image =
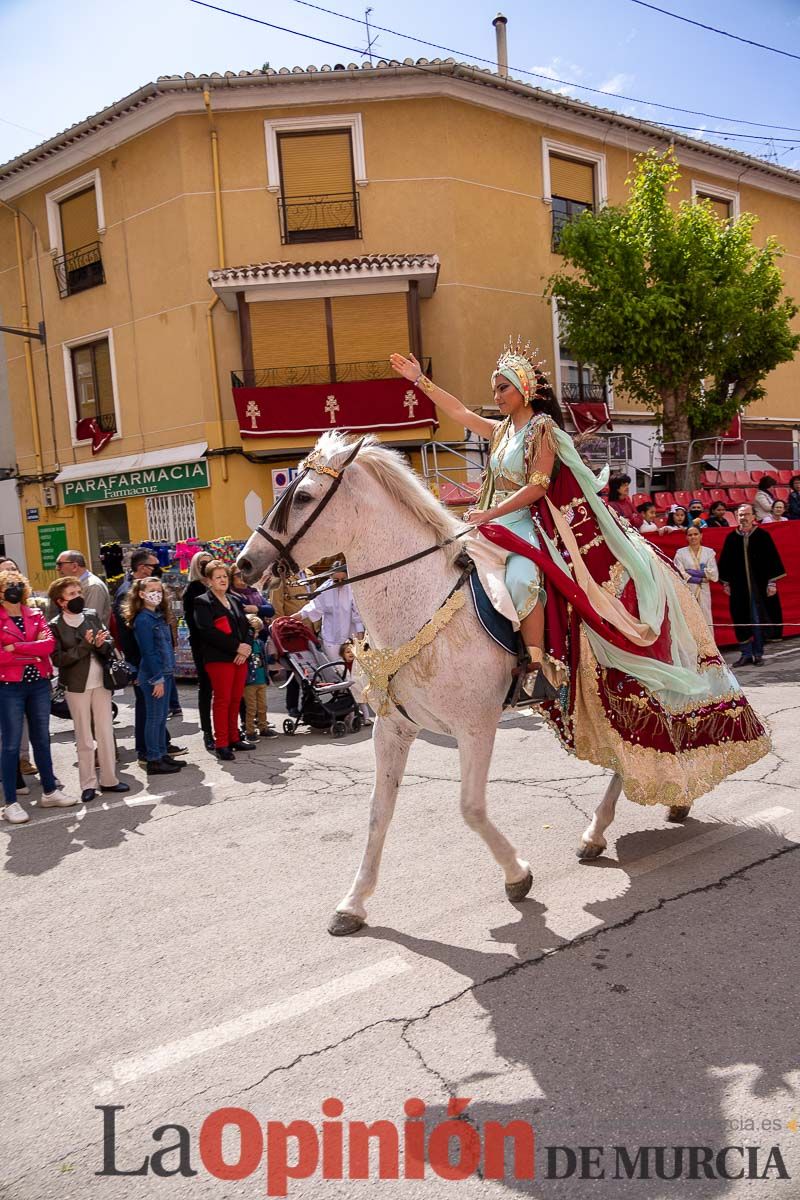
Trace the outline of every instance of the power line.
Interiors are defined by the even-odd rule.
[[[355,54],[364,56],[361,49],[287,27],[210,3],[206,0],[189,0],[195,5],[228,15],[278,31]],[[682,125],[671,123],[659,122],[653,119],[649,119],[650,124],[667,132],[671,130],[680,130],[693,131],[698,137],[702,133],[721,137],[723,140],[744,139],[766,142],[774,141],[781,142],[792,142],[796,139],[744,133],[732,130],[698,130],[696,125]],[[412,63],[407,65],[424,74],[430,73],[426,67]],[[646,118],[628,118],[642,120]]]
[[[742,118],[731,118],[724,116],[629,96],[622,93],[614,93],[519,67],[509,66],[509,72],[544,80],[549,83],[567,86],[611,98],[701,117],[705,119],[728,121],[741,125],[800,133],[800,128],[754,121]],[[370,28],[434,49],[495,66],[494,60],[433,42],[419,37],[370,23]],[[297,4],[363,26],[366,21],[312,2],[312,0],[292,0]]]
[[[659,7],[644,0],[631,0],[631,2],[683,22],[754,47],[762,49],[800,61],[800,55],[792,52],[771,46],[746,38]]]

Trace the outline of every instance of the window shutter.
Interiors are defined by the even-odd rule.
[[[406,292],[333,298],[332,304],[334,345],[337,363],[374,361],[387,359],[392,352],[408,354],[409,340]]]
[[[283,198],[321,196],[354,192],[354,184],[350,130],[334,130],[309,134],[284,134],[279,136]]]
[[[98,228],[95,189],[91,187],[59,203],[60,208],[63,248],[65,254],[98,240]]]
[[[258,370],[281,367],[327,364],[329,359],[324,303],[321,298],[289,301],[259,302],[250,305],[251,330],[254,368]]]
[[[594,169],[592,164],[550,155],[551,195],[590,205],[594,205]]]
[[[101,341],[94,344],[95,372],[98,392],[97,401],[98,412],[103,415],[113,415],[115,411],[109,347],[108,341]]]
[[[731,204],[729,200],[698,193],[698,198],[708,201],[712,210],[718,219],[725,221],[729,220],[731,216]]]

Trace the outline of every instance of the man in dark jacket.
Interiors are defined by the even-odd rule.
[[[738,528],[732,531],[726,538],[719,561],[719,576],[729,598],[730,610],[740,644],[740,657],[732,666],[737,667],[752,663],[760,666],[763,656],[764,628],[776,624],[770,613],[770,602],[777,597],[777,580],[786,574],[781,558],[769,533],[756,526],[753,506],[748,504],[738,508]]]

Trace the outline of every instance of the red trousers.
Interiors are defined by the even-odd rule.
[[[212,684],[212,713],[215,747],[224,749],[239,740],[239,710],[242,699],[247,676],[247,664],[237,665],[232,662],[208,662],[205,667]]]

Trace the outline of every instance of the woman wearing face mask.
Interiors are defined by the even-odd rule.
[[[40,807],[68,807],[77,803],[77,797],[65,795],[53,771],[49,729],[52,667],[50,656],[55,647],[55,639],[42,613],[26,604],[31,594],[28,580],[16,570],[0,572],[0,736],[3,742],[0,757],[5,805],[2,815],[8,822],[22,824],[30,818],[17,801],[17,770],[23,719],[27,718],[31,741],[43,788]]]
[[[136,684],[144,698],[146,707],[145,740],[148,776],[177,773],[184,765],[167,754],[167,723],[171,679],[174,675],[175,663],[171,632],[167,620],[167,601],[160,578],[135,579],[121,609],[123,618],[133,631],[141,656]]]
[[[113,687],[107,666],[113,651],[113,639],[94,609],[86,609],[81,584],[73,578],[60,578],[51,585],[47,596],[60,613],[49,625],[57,642],[52,657],[57,667],[75,729],[82,803],[88,803],[96,797],[98,786],[95,758],[95,742],[100,771],[100,791],[120,793],[129,791],[129,786],[117,780],[111,702]]]

